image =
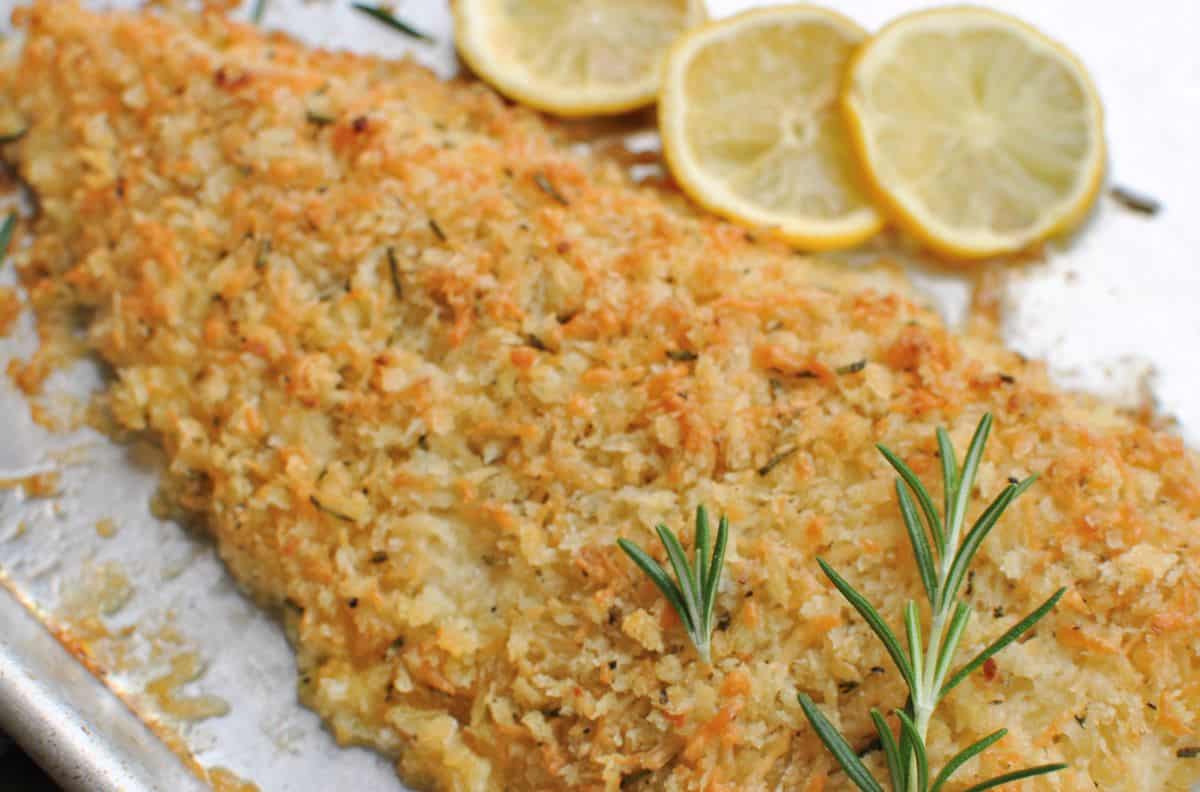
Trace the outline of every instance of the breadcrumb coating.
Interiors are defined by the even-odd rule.
[[[169,454],[166,487],[175,503],[203,518],[234,576],[260,601],[284,613],[303,678],[300,694],[342,742],[369,745],[394,757],[407,784],[438,790],[847,790],[795,700],[808,692],[861,749],[872,742],[868,709],[902,707],[906,691],[879,644],[817,569],[820,554],[893,619],[921,590],[892,491],[892,474],[872,446],[884,442],[932,482],[938,474],[934,428],[944,424],[961,447],[984,410],[997,416],[975,508],[1013,476],[1041,475],[985,543],[966,591],[977,613],[963,640],[967,657],[1063,585],[1070,590],[1054,614],[946,700],[929,732],[934,763],[1002,725],[1012,732],[962,775],[976,780],[1030,763],[1068,761],[1070,770],[1024,784],[1030,790],[1185,790],[1200,774],[1187,748],[1200,742],[1200,469],[1179,439],[1113,407],[1053,387],[1044,370],[984,336],[957,336],[890,281],[800,256],[628,183],[614,165],[569,148],[561,129],[469,80],[443,82],[415,64],[313,50],[210,13],[90,13],[72,2],[39,1],[13,14],[27,42],[0,78],[0,103],[27,121],[28,134],[2,151],[39,199],[32,246],[14,256],[44,344],[8,374],[30,393],[78,346],[73,323],[86,316],[86,346],[112,365],[108,404],[123,427],[152,434]],[[699,503],[733,521],[710,666],[701,663],[663,599],[614,544],[622,536],[656,550],[652,527],[661,520],[690,540],[690,516]]]

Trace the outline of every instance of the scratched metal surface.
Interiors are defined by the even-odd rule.
[[[202,766],[222,766],[266,790],[401,789],[388,762],[368,751],[338,749],[313,715],[296,703],[294,663],[280,627],[239,593],[207,542],[182,526],[152,517],[148,505],[155,486],[154,459],[141,451],[115,445],[89,430],[53,435],[32,424],[26,402],[0,376],[0,479],[59,469],[63,488],[53,499],[25,499],[17,489],[0,492],[0,579],[11,593],[0,592],[0,729],[10,732],[70,790],[185,790],[199,783],[111,692],[115,690],[146,719],[154,719],[157,707],[145,684],[166,671],[171,654],[194,649],[204,659],[204,674],[183,688],[183,696],[216,695],[231,705],[228,715],[172,726]],[[1133,403],[1150,387],[1162,411],[1179,419],[1179,430],[1193,443],[1200,438],[1200,368],[1189,358],[1200,345],[1200,314],[1192,306],[1200,294],[1200,226],[1190,216],[1198,205],[1200,124],[1200,50],[1190,38],[1200,26],[1200,5],[1169,0],[1082,3],[1076,0],[1012,0],[996,6],[1020,15],[1071,46],[1089,66],[1107,105],[1111,180],[1152,195],[1164,204],[1157,217],[1143,218],[1103,198],[1087,227],[1071,242],[1051,248],[1044,261],[1006,271],[1002,287],[1003,329],[1010,345],[1045,361],[1063,384]],[[455,71],[448,13],[444,0],[408,0],[397,5],[403,16],[436,35],[437,45],[417,45],[350,11],[345,1],[270,0],[265,24],[292,32],[313,44],[398,55],[409,52],[447,76]],[[117,573],[129,581],[128,601],[100,619],[111,635],[133,627],[120,644],[126,656],[105,678],[107,687],[75,663],[37,622],[54,624],[88,579]],[[911,277],[951,322],[961,320],[970,292],[969,277],[914,265]],[[910,0],[842,0],[837,6],[870,29],[924,4]],[[52,380],[50,393],[82,395],[101,384],[97,368],[84,364]],[[29,352],[35,342],[27,316],[13,337],[0,341],[0,366]],[[717,16],[753,5],[745,0],[709,0]],[[94,527],[105,518],[114,521],[116,536],[104,539]],[[0,0],[5,20],[16,2]],[[164,643],[164,624],[178,634]]]

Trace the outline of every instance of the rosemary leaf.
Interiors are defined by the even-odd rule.
[[[1013,498],[1016,487],[1010,483],[993,501],[978,518],[955,555],[946,581],[945,598],[949,600],[957,596],[958,590],[966,575],[968,567],[979,547]]]
[[[386,250],[386,254],[392,283],[395,296],[397,300],[403,300],[403,290],[401,278],[399,273],[398,264],[393,248],[389,246]]]
[[[864,370],[867,364],[866,359],[861,359],[851,363],[837,367],[834,372],[839,375],[845,375],[858,373]]]
[[[17,214],[11,211],[0,227],[0,266],[4,263],[10,246],[12,237],[17,221]]]
[[[944,500],[944,507],[943,514],[947,515],[951,512],[953,500],[955,496],[957,471],[958,466],[954,447],[947,431],[940,426],[936,433],[943,478]],[[939,557],[944,557],[946,548],[942,545],[938,547]]]
[[[668,557],[676,576],[688,613],[688,618],[686,622],[691,630],[697,631],[701,624],[701,620],[698,606],[700,593],[683,549],[677,537],[665,525],[661,524],[655,527],[660,540],[666,549]]]
[[[655,584],[665,596],[687,626],[687,610],[682,600],[678,589],[658,563],[635,544],[625,539],[618,539],[618,545]]]
[[[876,728],[885,757],[891,783],[893,790],[901,790],[903,786],[903,774],[898,745],[892,732],[879,710],[872,707],[870,714]]]
[[[905,630],[913,676],[917,679],[921,679],[924,675],[922,642],[921,635],[921,622],[915,601],[909,600],[905,608]]]
[[[729,520],[723,515],[719,521],[717,537],[708,571],[705,578],[706,587],[702,610],[705,621],[703,628],[705,637],[710,636],[712,629],[712,617],[715,610],[715,604],[716,596],[719,590],[720,576],[724,561],[730,528]]]
[[[1129,188],[1118,185],[1114,185],[1110,190],[1110,196],[1119,204],[1125,208],[1143,215],[1152,216],[1158,214],[1162,207],[1161,202],[1154,198],[1140,193]]]
[[[900,765],[902,769],[904,781],[904,790],[908,788],[908,779],[913,769],[914,749],[909,730],[901,728],[899,733],[898,742]],[[914,711],[911,692],[903,710],[911,717]]]
[[[944,555],[945,541],[942,523],[937,514],[932,499],[924,486],[914,472],[892,452],[883,445],[876,445],[879,451],[904,480],[918,500],[939,550],[939,555]]]
[[[431,231],[438,240],[444,243],[447,241],[447,237],[440,225],[435,219],[430,218],[428,224]]]
[[[884,645],[901,674],[910,687],[915,687],[917,683],[911,666],[895,635],[872,605],[822,559],[818,558],[817,562],[830,580],[864,619]]]
[[[970,606],[961,601],[957,604],[935,668],[934,683],[931,689],[943,691],[943,684],[972,612]],[[945,694],[939,693],[939,698]]]
[[[697,508],[695,524],[695,550],[694,554],[695,576],[700,597],[703,601],[707,590],[706,582],[710,537],[710,528],[707,511],[702,505]]]
[[[699,356],[696,352],[685,350],[677,350],[673,349],[666,352],[667,357],[677,362],[691,362],[697,360]]]
[[[815,732],[841,766],[853,783],[864,792],[883,792],[882,788],[844,738],[832,725],[808,695],[801,693],[798,697],[801,706]]]
[[[1026,632],[1051,611],[1066,592],[1066,588],[1062,587],[1039,607],[1007,631],[960,669],[941,689],[939,697],[943,697],[981,666],[989,659]]]
[[[776,454],[757,470],[758,475],[762,477],[769,475],[772,470],[798,451],[798,446],[792,446]]]
[[[985,445],[992,425],[992,417],[990,413],[984,415],[977,427],[971,441],[961,470],[955,478],[955,498],[951,512],[945,515],[946,526],[957,526],[962,524],[965,518],[967,504],[969,500]]]
[[[949,760],[936,777],[930,792],[940,792],[941,788],[962,765],[991,746],[1001,739],[1009,732],[1003,728],[994,732],[965,748]]]
[[[908,714],[902,710],[897,710],[896,714],[900,721],[902,731],[907,733],[909,743],[912,747],[915,759],[916,777],[916,790],[928,790],[928,779],[929,773],[928,758],[924,743],[924,738],[920,734],[916,725]],[[910,774],[909,779],[911,785],[914,780]]]
[[[398,18],[383,7],[368,5],[364,3],[351,3],[354,9],[371,17],[391,28],[416,39],[434,43],[433,37]]]
[[[921,579],[931,606],[935,606],[938,594],[935,564],[924,529],[916,513],[916,509],[903,482],[898,477],[894,482],[903,520],[908,532]]]
[[[969,532],[953,561],[944,594],[948,598],[956,597],[958,587],[982,542],[994,527],[1005,509],[1036,480],[1036,476],[1031,476],[1016,485],[1009,484],[977,520]]]
[[[1055,763],[1028,768],[1008,773],[973,786],[963,792],[982,792],[1019,780],[1059,771],[1069,766],[1064,763]]]
[[[251,20],[256,24],[261,24],[266,12],[268,4],[268,0],[255,0],[251,13]]]
[[[569,202],[547,177],[541,172],[536,172],[533,178],[538,187],[547,195],[562,206],[570,206]]]

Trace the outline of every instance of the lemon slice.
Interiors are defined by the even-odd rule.
[[[750,11],[696,28],[675,44],[667,58],[659,106],[660,126],[664,151],[675,178],[692,198],[713,212],[744,224],[769,229],[788,241],[813,250],[850,246],[878,232],[882,220],[869,202],[837,103],[844,69],[865,34],[855,23],[833,12],[803,4]]]
[[[621,113],[653,103],[657,93],[663,56],[677,36],[706,17],[702,0],[458,0],[454,5],[455,35],[460,54],[476,73],[507,97],[550,113],[568,117]]]
[[[1080,222],[1095,199],[1103,177],[1105,154],[1102,106],[1085,68],[1064,47],[1017,19],[986,10],[962,7],[915,13],[892,22],[859,50],[848,74],[841,103],[869,180],[896,221],[934,250],[954,258],[973,259],[1018,251]]]

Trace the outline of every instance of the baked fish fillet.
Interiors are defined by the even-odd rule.
[[[42,351],[9,371],[30,392],[71,350],[70,318],[87,315],[86,344],[113,367],[107,402],[121,426],[155,436],[170,457],[165,487],[176,504],[203,517],[235,577],[261,601],[285,613],[303,678],[300,694],[342,742],[370,745],[396,758],[399,774],[415,787],[451,790],[645,789],[840,790],[849,786],[803,718],[796,693],[808,692],[864,750],[872,740],[868,709],[903,706],[905,689],[881,646],[817,569],[823,556],[893,618],[921,591],[886,466],[872,444],[886,442],[930,481],[938,477],[934,427],[946,424],[960,448],[984,410],[997,422],[979,479],[977,507],[1012,476],[1041,475],[986,543],[967,592],[978,613],[963,641],[967,657],[1063,585],[1070,590],[1052,615],[946,700],[929,734],[935,763],[1001,725],[1012,730],[964,779],[1061,759],[1071,769],[1027,784],[1028,789],[1185,790],[1200,774],[1188,748],[1200,742],[1200,469],[1179,440],[1139,418],[1051,386],[1043,370],[983,336],[958,337],[902,293],[767,244],[623,180],[615,166],[570,151],[560,130],[470,81],[443,82],[413,64],[309,50],[287,39],[209,15],[89,13],[72,2],[42,1],[14,13],[28,37],[19,61],[3,72],[3,104],[29,127],[4,153],[39,199],[35,244],[18,262],[44,337]],[[614,545],[620,536],[654,547],[652,525],[662,520],[685,536],[698,503],[734,523],[709,667],[700,662],[662,596]]]

